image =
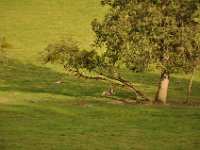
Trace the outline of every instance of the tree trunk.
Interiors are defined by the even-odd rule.
[[[192,72],[192,74],[191,74],[189,83],[187,91],[186,103],[189,103],[189,99],[190,97],[191,91],[193,80],[194,75],[195,71],[195,69],[193,69]]]
[[[165,71],[161,74],[161,76],[160,81],[157,93],[155,100],[157,102],[159,102],[165,104],[167,99],[168,88],[169,82],[169,73]]]

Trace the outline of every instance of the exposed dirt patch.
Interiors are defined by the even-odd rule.
[[[0,98],[0,102],[7,102],[14,101],[12,99],[4,98]]]
[[[93,104],[82,102],[76,104],[79,106],[84,107],[92,107],[93,105]]]
[[[135,100],[114,100],[107,103],[112,104],[121,105],[128,104],[135,104],[138,102]]]
[[[126,104],[122,101],[121,101],[115,100],[117,101],[113,101],[107,102],[110,104],[122,105]]]

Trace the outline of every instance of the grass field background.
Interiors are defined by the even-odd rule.
[[[36,63],[38,58],[38,53],[44,49],[49,43],[59,39],[65,36],[72,36],[79,44],[83,48],[88,48],[92,44],[92,40],[94,35],[91,29],[91,21],[95,18],[100,18],[104,11],[100,5],[99,0],[86,0],[82,1],[64,0],[13,0],[0,0],[0,15],[1,21],[0,30],[0,34],[4,35],[9,38],[10,42],[12,42],[15,49],[12,52],[12,56],[25,62]]]
[[[67,35],[72,36],[78,43],[81,48],[89,48],[92,43],[94,35],[91,29],[91,21],[95,18],[101,18],[107,9],[101,7],[98,0],[85,0],[81,1],[75,0],[0,0],[0,35],[4,35],[13,46],[8,52],[8,54],[12,62],[0,66],[0,149],[4,150],[51,149],[72,149],[77,150],[104,149],[123,150],[127,149],[156,150],[183,149],[187,150],[200,149],[200,144],[199,140],[200,136],[200,114],[199,107],[196,103],[200,103],[200,77],[198,71],[195,76],[191,98],[191,103],[195,103],[197,106],[153,106],[133,105],[121,103],[121,101],[135,96],[128,91],[118,88],[116,96],[110,97],[103,97],[99,94],[107,88],[108,84],[96,81],[87,81],[75,78],[71,76],[60,67],[55,65],[44,65],[41,60],[41,53],[48,44]],[[146,93],[152,98],[155,96],[159,79],[159,72],[132,73],[124,69],[122,73],[140,89]],[[172,75],[170,78],[170,86],[168,100],[172,102],[184,103],[187,84],[189,75]],[[59,80],[65,81],[61,84],[54,84]]]

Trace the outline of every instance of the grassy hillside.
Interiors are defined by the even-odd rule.
[[[84,48],[88,48],[92,42],[93,34],[91,28],[91,22],[94,18],[102,16],[103,10],[98,0],[85,0],[83,1],[65,0],[15,0],[0,0],[0,16],[1,20],[0,29],[0,35],[4,35],[7,36],[15,49],[11,53],[13,57],[21,61],[33,63],[37,62],[38,56],[38,52],[44,49],[47,44],[64,36],[69,35],[73,36],[79,43],[80,46]]]
[[[82,83],[82,81],[67,77],[63,69],[57,66],[52,68],[52,65],[44,65],[40,59],[41,53],[48,44],[67,35],[73,36],[78,42],[79,46],[83,48],[89,48],[94,36],[91,27],[91,21],[95,18],[101,18],[104,11],[98,0],[86,0],[82,1],[66,0],[15,0],[0,0],[0,17],[1,21],[0,28],[0,35],[5,35],[10,43],[12,43],[12,49],[9,50],[9,56],[12,61],[9,65],[0,66],[0,92],[3,97],[8,97],[16,99],[21,99],[29,97],[33,97],[33,94],[36,93],[36,97],[39,93],[59,93],[64,93],[71,88],[71,86],[75,87]],[[77,82],[77,84],[71,85],[67,83],[55,88],[54,82],[58,80],[64,80],[71,83],[71,84]],[[73,91],[71,89],[69,94],[73,94],[75,92],[79,95],[83,94],[78,91]],[[21,93],[14,96],[17,93]]]
[[[53,149],[64,150],[69,149],[78,150],[109,149],[118,150],[135,149],[148,150],[191,149],[198,150],[200,147],[199,137],[200,139],[200,115],[199,106],[153,106],[131,105],[123,102],[135,96],[129,92],[118,88],[116,96],[108,97],[102,97],[100,93],[107,88],[108,84],[96,81],[91,81],[79,80],[69,75],[60,67],[49,64],[45,66],[40,60],[40,55],[43,49],[51,42],[59,39],[67,35],[71,35],[77,40],[80,47],[85,48],[89,48],[94,36],[91,29],[90,23],[95,18],[101,18],[106,10],[99,6],[99,0],[7,0],[0,0],[0,35],[5,35],[13,46],[9,51],[9,56],[12,61],[11,63],[0,66],[0,149],[5,150],[34,150],[39,149],[44,150]],[[140,74],[135,74],[126,70],[121,71],[126,77],[136,84],[137,87],[153,98],[156,92],[159,79],[159,72],[148,72]],[[185,92],[188,82],[188,75],[173,75],[170,80],[169,101],[174,101],[183,102],[185,98]],[[199,103],[200,99],[200,77],[198,72],[195,76],[191,98],[192,102]],[[61,84],[55,84],[59,80],[65,81]]]
[[[33,102],[29,101],[22,103],[4,103],[0,105],[1,114],[0,115],[0,149],[5,150],[34,150],[38,149],[43,150],[121,150],[167,150],[171,149],[176,150],[199,150],[200,143],[199,140],[200,136],[199,133],[200,129],[199,122],[200,115],[199,108],[187,108],[165,107],[155,107],[123,105],[122,104],[114,105],[109,101],[92,98],[82,100],[81,98],[71,99],[54,99],[49,98],[43,101]]]
[[[26,84],[32,84],[36,79],[40,83],[48,79],[41,78],[49,75],[46,74],[57,74],[65,72],[60,68],[51,66],[53,65],[45,65],[41,63],[40,56],[42,51],[48,44],[65,36],[70,35],[77,40],[80,47],[84,48],[88,48],[92,42],[94,34],[91,29],[91,21],[95,18],[102,18],[105,11],[100,5],[99,0],[86,0],[82,1],[64,0],[45,0],[41,1],[37,0],[0,0],[0,17],[1,21],[0,28],[0,35],[5,35],[13,46],[13,47],[9,52],[9,57],[16,62],[4,67],[1,66],[1,80],[9,80],[10,82],[5,81],[0,84],[9,87],[14,85],[20,87],[24,85],[30,87]],[[124,72],[129,75],[126,77],[135,82],[138,86],[152,97],[154,97],[159,79],[159,74],[157,73],[135,74]],[[169,100],[183,100],[185,97],[186,89],[188,82],[188,76],[181,75],[172,77],[169,93]],[[199,93],[200,89],[199,84],[199,72],[194,80],[192,99],[196,101],[199,100],[200,95]],[[45,83],[47,87],[52,81],[50,80],[59,80],[60,76],[55,79],[56,78],[49,78],[50,82]],[[42,77],[35,77],[36,72],[42,76]],[[27,73],[29,81],[28,83],[26,80]],[[10,78],[8,78],[6,74],[9,74]],[[49,72],[50,67],[52,72]],[[155,74],[156,78],[153,78]],[[19,83],[21,85],[15,85]],[[42,67],[43,73],[41,70]]]

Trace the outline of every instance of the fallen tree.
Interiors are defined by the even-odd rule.
[[[191,73],[195,66],[194,64],[200,59],[199,39],[195,38],[199,32],[200,28],[200,14],[199,16],[200,5],[199,0],[188,1],[176,0],[101,0],[101,4],[109,7],[110,8],[101,22],[96,19],[92,22],[92,28],[95,33],[96,37],[93,45],[95,50],[80,50],[75,42],[73,42],[70,38],[51,44],[49,44],[45,50],[45,62],[57,62],[64,66],[64,68],[78,76],[87,79],[92,79],[106,81],[132,90],[137,96],[149,101],[152,100],[151,99],[135,87],[133,83],[126,81],[121,75],[119,70],[123,66],[135,72],[142,72],[150,69],[152,65],[156,66],[161,72],[160,80],[155,100],[156,102],[166,103],[168,91],[170,75],[174,73]],[[99,49],[101,52],[97,52]]]
[[[146,101],[151,101],[151,99],[145,94],[141,91],[135,87],[133,83],[129,82],[122,78],[120,74],[117,70],[117,67],[119,70],[119,67],[114,66],[107,62],[106,57],[103,55],[99,55],[96,51],[92,50],[91,51],[81,50],[79,48],[74,41],[70,38],[66,38],[66,39],[48,45],[46,49],[45,48],[44,59],[45,63],[49,62],[54,63],[58,63],[63,66],[65,70],[72,73],[74,76],[85,79],[95,80],[99,80],[101,81],[110,83],[114,85],[115,87],[118,86],[129,89],[130,90],[136,95],[137,100],[140,98]]]

